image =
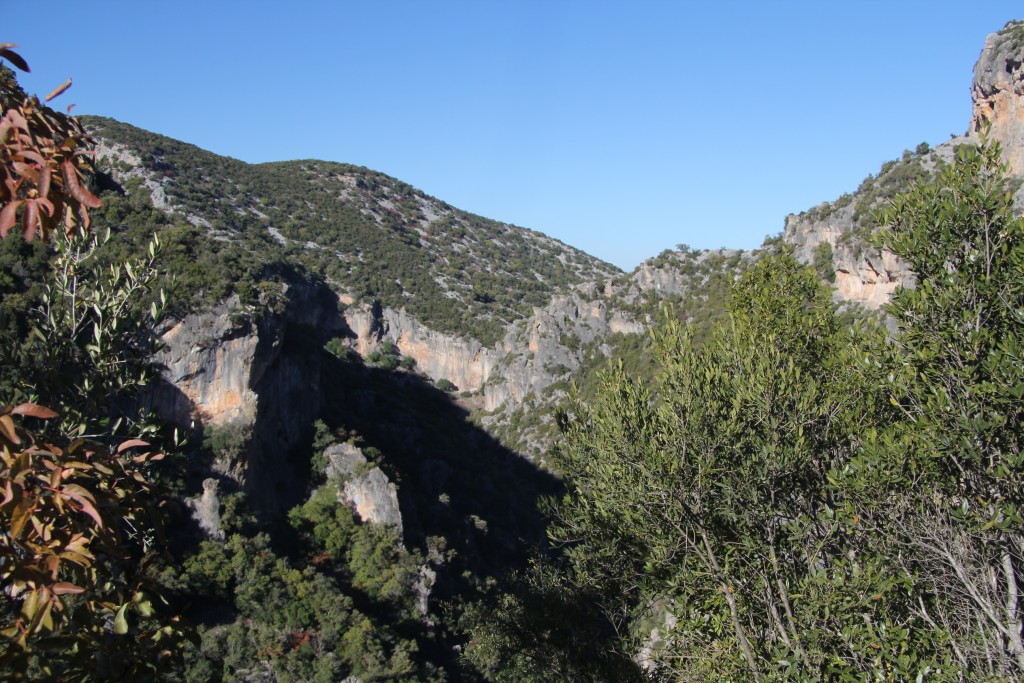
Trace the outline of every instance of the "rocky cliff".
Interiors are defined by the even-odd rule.
[[[611,356],[616,339],[645,332],[662,301],[687,301],[690,307],[709,297],[710,278],[733,278],[758,254],[733,251],[699,252],[684,250],[649,259],[628,276],[602,270],[600,265],[574,266],[573,283],[547,287],[547,301],[526,314],[510,315],[486,344],[468,330],[437,329],[404,306],[370,301],[329,280],[326,286],[292,283],[280,313],[256,317],[234,297],[209,310],[186,316],[164,331],[166,346],[159,356],[168,385],[176,388],[153,397],[156,406],[182,424],[194,419],[207,426],[274,424],[272,437],[286,449],[295,446],[320,408],[318,354],[325,340],[335,338],[365,359],[389,341],[398,354],[412,359],[418,375],[454,384],[464,407],[485,414],[482,422],[492,428],[508,420],[510,413],[531,400],[549,407],[592,355]],[[888,301],[897,288],[914,285],[913,274],[892,254],[869,247],[867,238],[876,227],[875,213],[893,195],[931,177],[952,159],[958,145],[975,141],[983,124],[991,125],[991,135],[1004,143],[1009,163],[1018,172],[1024,171],[1024,69],[1024,25],[1012,24],[988,39],[978,62],[971,91],[975,103],[969,134],[932,148],[923,143],[868,177],[855,192],[786,218],[782,241],[833,285],[836,299],[876,310]],[[489,306],[491,322],[498,318],[486,292],[475,292],[476,301],[463,300],[473,289],[459,284],[448,249],[484,258],[510,238],[509,226],[485,226],[491,233],[470,234],[474,219],[423,195],[394,186],[367,172],[316,167],[306,171],[315,182],[337,189],[346,201],[358,201],[375,225],[385,225],[401,206],[399,194],[404,191],[418,239],[436,259],[434,277],[455,288],[439,295],[448,299],[457,289],[470,318],[480,305]],[[185,196],[167,177],[152,170],[160,165],[124,144],[107,141],[104,152],[123,167],[122,176],[142,178],[156,206],[169,207],[170,196]],[[219,463],[221,475],[240,482],[253,480],[243,469],[272,468],[269,453],[238,463]],[[531,233],[526,236],[536,255],[559,246]],[[295,240],[278,231],[273,238],[291,249]],[[536,269],[524,287],[546,278]],[[189,213],[191,223],[204,226],[204,217]],[[567,251],[569,262],[586,261]],[[287,476],[274,485],[288,489]],[[683,312],[686,318],[700,321],[700,316]],[[595,279],[578,282],[585,272]],[[226,166],[241,174],[244,167]]]
[[[973,106],[969,132],[980,133],[990,126],[989,135],[1003,145],[1006,159],[1014,175],[1024,176],[1024,22],[1010,22],[1000,31],[988,36],[975,68],[971,91]]]
[[[337,298],[329,289],[298,281],[285,287],[278,312],[242,306],[235,297],[220,303],[211,310],[186,316],[163,329],[161,348],[154,359],[161,370],[161,381],[155,384],[146,397],[150,407],[167,419],[197,434],[232,433],[232,455],[212,462],[212,472],[232,489],[245,489],[259,511],[274,514],[300,494],[307,472],[296,470],[285,455],[305,440],[320,410],[320,350],[328,337],[345,333],[344,320],[339,314]]]
[[[788,216],[785,223],[783,240],[793,247],[796,257],[803,262],[814,266],[824,275],[830,272],[836,301],[857,303],[870,310],[875,310],[887,303],[897,288],[913,285],[913,274],[899,259],[889,252],[872,248],[865,241],[863,236],[856,236],[858,225],[854,218],[855,207],[851,204],[837,209],[823,216],[815,213]]]
[[[977,143],[983,131],[1001,144],[1012,175],[1024,177],[1024,22],[1010,22],[1001,30],[988,37],[977,61],[971,86],[972,115],[966,135],[954,138],[931,149],[924,142],[913,151],[906,150],[901,159],[884,164],[877,176],[869,176],[854,193],[786,218],[783,240],[794,247],[798,258],[817,267],[823,274],[831,270],[836,300],[860,304],[869,309],[876,309],[887,303],[897,288],[913,285],[914,277],[907,267],[891,254],[868,247],[867,238],[875,227],[874,214],[889,199],[919,180],[927,180],[942,165],[951,161],[958,146]],[[1018,205],[1024,203],[1024,194],[1017,192]]]
[[[330,485],[340,484],[337,493],[339,502],[349,506],[363,522],[391,527],[401,539],[403,527],[396,487],[388,478],[379,467],[370,465],[364,453],[358,448],[348,443],[334,444],[326,450],[324,454],[328,461],[326,472]]]

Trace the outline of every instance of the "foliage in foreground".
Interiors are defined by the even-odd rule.
[[[149,464],[164,457],[150,451],[148,442],[121,436],[114,417],[135,418],[117,409],[117,402],[146,380],[144,369],[151,350],[151,325],[160,315],[154,307],[151,319],[134,308],[138,297],[153,281],[152,262],[125,262],[108,269],[93,267],[89,212],[102,204],[87,188],[89,141],[74,118],[55,112],[20,90],[11,71],[0,72],[0,233],[4,238],[3,259],[14,259],[13,276],[2,285],[14,297],[5,300],[0,334],[5,342],[5,371],[0,374],[0,400],[20,403],[0,410],[0,573],[5,601],[0,606],[0,662],[10,679],[153,679],[180,653],[183,630],[154,600],[152,564],[159,560],[160,500],[147,479]],[[55,232],[52,242],[39,250],[9,247],[11,240],[47,240]],[[26,71],[24,61],[4,43],[0,55]],[[10,229],[20,223],[20,235]]]
[[[606,617],[626,638],[623,651],[641,652],[649,675],[675,680],[1018,680],[1024,671],[1019,589],[1024,551],[1021,516],[1021,399],[1024,395],[1024,233],[1004,188],[997,147],[965,150],[935,181],[893,201],[880,242],[910,263],[920,279],[917,289],[900,291],[889,310],[900,326],[894,341],[873,328],[843,329],[811,272],[786,255],[765,258],[745,274],[732,293],[729,318],[697,349],[687,328],[669,320],[654,335],[659,374],[651,387],[612,367],[606,374],[598,397],[591,405],[576,404],[565,421],[566,443],[558,455],[571,492],[557,506],[551,537],[563,550],[574,586],[599,600]]]

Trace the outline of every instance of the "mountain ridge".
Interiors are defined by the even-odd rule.
[[[644,334],[669,302],[682,320],[699,323],[723,315],[727,284],[763,252],[787,247],[833,289],[833,300],[848,309],[872,311],[884,305],[898,287],[913,286],[913,273],[894,257],[869,245],[868,238],[877,227],[875,216],[889,198],[930,177],[951,161],[959,145],[976,143],[984,112],[993,137],[1008,140],[1007,158],[1024,148],[1014,136],[1022,79],[1013,49],[1022,25],[1012,22],[987,40],[971,91],[976,101],[968,133],[932,148],[923,143],[868,176],[856,191],[786,217],[783,233],[752,252],[668,250],[626,273],[539,233],[462,212],[395,179],[358,166],[309,160],[251,165],[105,119],[89,119],[111,175],[120,182],[141,182],[156,207],[168,213],[176,210],[215,240],[250,239],[252,249],[279,253],[319,275],[338,298],[338,344],[365,359],[376,358],[396,367],[399,359],[433,381],[453,385],[463,403],[510,444],[540,458],[554,436],[552,422],[522,417],[530,410],[548,415],[573,381],[588,384],[587,374],[618,353],[619,345],[641,350]],[[241,297],[232,307],[254,313],[290,285],[282,281],[273,287],[260,280],[256,299]],[[204,390],[193,397],[198,411],[216,415],[224,400],[214,389],[207,405]],[[410,264],[400,263],[411,253],[421,259]],[[192,188],[184,181],[197,178],[201,185]]]

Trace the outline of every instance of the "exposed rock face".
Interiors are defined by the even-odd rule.
[[[836,300],[860,303],[870,309],[876,309],[888,302],[897,288],[913,286],[914,278],[908,268],[890,253],[876,250],[866,246],[854,218],[858,194],[843,206],[821,205],[804,214],[787,216],[783,240],[795,247],[796,256],[805,263],[814,263],[815,250],[822,242],[828,242],[832,249],[835,296]],[[957,145],[977,142],[977,134],[990,125],[989,136],[1002,144],[1006,160],[1013,175],[1024,176],[1024,22],[1010,22],[1003,30],[988,36],[975,67],[971,92],[973,107],[968,136],[955,138],[936,147],[923,161],[926,168],[932,169],[937,160],[951,162]],[[1024,200],[1024,194],[1017,192],[1018,207]]]
[[[688,271],[688,265],[697,266],[712,258],[718,258],[733,262],[750,261],[754,255],[739,249],[706,250],[698,252],[668,252],[640,264],[631,275],[626,290],[630,296],[636,296],[648,291],[652,291],[662,296],[681,294],[701,287],[704,283],[703,279]],[[609,289],[608,294],[613,294]]]
[[[594,285],[584,285],[571,294],[554,296],[548,306],[535,308],[531,317],[510,324],[503,339],[493,348],[484,347],[476,340],[437,332],[423,325],[405,312],[363,306],[346,311],[345,320],[354,337],[352,347],[364,357],[373,351],[382,340],[392,341],[401,354],[415,358],[417,370],[436,380],[447,379],[461,391],[482,392],[482,409],[492,411],[506,404],[519,404],[528,393],[540,391],[580,366],[579,346],[614,333],[632,333],[644,330],[647,324],[618,311],[609,311],[603,296]]]
[[[370,466],[367,459],[360,449],[350,444],[334,444],[325,451],[328,461],[326,472],[329,477],[337,477],[344,482],[338,493],[339,500],[345,504],[350,506],[363,522],[388,526],[393,528],[401,538],[403,532],[402,517],[400,512],[396,487],[378,467]]]
[[[216,479],[209,478],[203,481],[203,493],[197,498],[189,498],[186,502],[192,513],[194,519],[207,539],[221,541],[225,538],[220,521],[220,505],[218,495],[218,483]]]
[[[567,379],[581,364],[580,346],[605,338],[616,332],[625,333],[642,331],[646,325],[620,312],[609,311],[607,303],[593,286],[583,286],[571,294],[555,296],[545,308],[535,308],[532,316],[511,326],[499,347],[503,360],[484,388],[484,410],[494,410],[505,404],[514,406],[520,403],[531,393],[538,393],[560,379]]]
[[[407,355],[415,359],[417,369],[433,379],[447,379],[464,391],[478,391],[490,376],[500,356],[496,351],[484,347],[477,341],[435,331],[423,325],[403,310],[379,309],[367,305],[346,311],[345,319],[355,336],[354,347],[363,357],[371,352],[383,338],[393,342],[403,355]]]
[[[874,310],[889,302],[897,288],[913,286],[915,277],[905,264],[889,251],[869,250],[848,245],[833,247],[833,266],[835,270],[835,290],[841,300],[858,302],[866,308]]]
[[[189,316],[175,323],[161,334],[162,347],[155,357],[165,379],[179,391],[159,391],[154,394],[154,408],[163,416],[179,424],[188,425],[194,417],[211,427],[239,421],[249,423],[255,419],[257,396],[253,390],[253,370],[259,338],[236,298],[232,297],[206,312]]]
[[[251,312],[233,297],[207,312],[190,315],[166,329],[161,336],[164,346],[156,357],[164,381],[154,384],[147,397],[150,406],[164,418],[187,428],[235,430],[249,437],[237,462],[217,464],[216,473],[246,490],[255,508],[271,514],[292,502],[302,491],[304,473],[300,464],[289,461],[288,452],[298,446],[320,412],[320,353],[324,338],[344,333],[344,322],[337,310],[337,297],[325,288],[299,282],[290,286],[282,293],[282,309],[277,313],[266,313],[254,321]]]
[[[970,131],[976,133],[982,131],[987,124],[991,124],[990,137],[1000,141],[1003,146],[1006,159],[1014,175],[1024,175],[1024,65],[1024,22],[1011,22],[1002,30],[988,37],[974,70],[974,78],[971,91],[973,103]]]
[[[814,265],[815,251],[822,243],[830,244],[833,270],[835,274],[834,293],[836,300],[857,303],[871,310],[877,309],[888,302],[897,288],[913,286],[914,278],[908,267],[890,252],[877,250],[850,236],[856,227],[853,220],[854,206],[849,205],[836,210],[824,218],[817,218],[813,214],[787,216],[783,240],[794,247],[794,255],[802,262]]]

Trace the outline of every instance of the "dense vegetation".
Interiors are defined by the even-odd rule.
[[[641,652],[647,675],[658,680],[1018,680],[1024,671],[1020,586],[1024,548],[1020,513],[1024,324],[1024,222],[1014,216],[994,146],[960,150],[957,161],[931,182],[897,198],[880,223],[887,226],[878,241],[909,262],[920,279],[916,289],[900,291],[889,310],[900,328],[892,340],[878,328],[843,326],[813,273],[785,255],[761,259],[732,290],[729,314],[698,349],[691,328],[670,319],[654,334],[658,374],[653,383],[638,381],[619,367],[608,370],[596,401],[575,404],[564,420],[567,439],[557,456],[571,493],[553,507],[552,539],[561,550],[568,589],[596,600],[624,659]],[[516,656],[525,622],[536,632],[533,650],[565,647],[548,616],[522,601],[495,612],[483,630],[509,637],[488,639],[488,659],[519,668],[520,680],[529,680],[537,663]],[[538,573],[529,586],[551,585]],[[494,680],[516,680],[506,672]]]
[[[500,436],[509,444],[531,430],[562,435],[549,457],[557,481],[475,426],[444,384],[431,385],[393,345],[383,344],[364,362],[322,331],[302,328],[277,340],[320,371],[319,419],[276,465],[300,473],[286,509],[276,510],[224,471],[274,442],[260,424],[225,424],[176,443],[171,429],[140,410],[137,396],[150,379],[155,327],[166,312],[181,314],[238,295],[244,325],[283,315],[286,284],[339,289],[408,311],[441,329],[472,332],[486,341],[557,288],[608,269],[539,236],[464,214],[367,169],[312,161],[250,166],[106,120],[89,121],[104,138],[142,156],[113,155],[95,176],[77,150],[90,142],[79,127],[28,98],[3,74],[5,203],[0,217],[0,337],[6,353],[0,374],[2,649],[5,676],[24,679],[366,681],[1019,680],[1024,674],[1021,418],[1024,388],[1024,221],[1014,216],[996,146],[962,147],[953,163],[925,166],[922,147],[867,183],[858,212],[891,199],[876,240],[912,266],[919,285],[898,293],[889,309],[897,331],[840,316],[825,289],[832,253],[820,249],[809,269],[775,246],[757,260],[738,253],[665,253],[650,266],[683,273],[692,287],[666,299],[613,281],[608,304],[641,319],[661,317],[651,335],[622,335],[609,349],[568,336],[559,342],[583,360],[575,391],[563,379],[511,417]],[[341,498],[350,479],[373,471],[397,485],[402,527],[363,522]],[[202,487],[218,491],[218,529],[198,529],[179,502]],[[349,476],[333,471],[328,449],[344,443],[367,458]],[[11,129],[43,134],[42,119],[62,138],[35,149]],[[564,395],[563,411],[538,417],[533,410]],[[158,182],[175,210],[153,207]]]

